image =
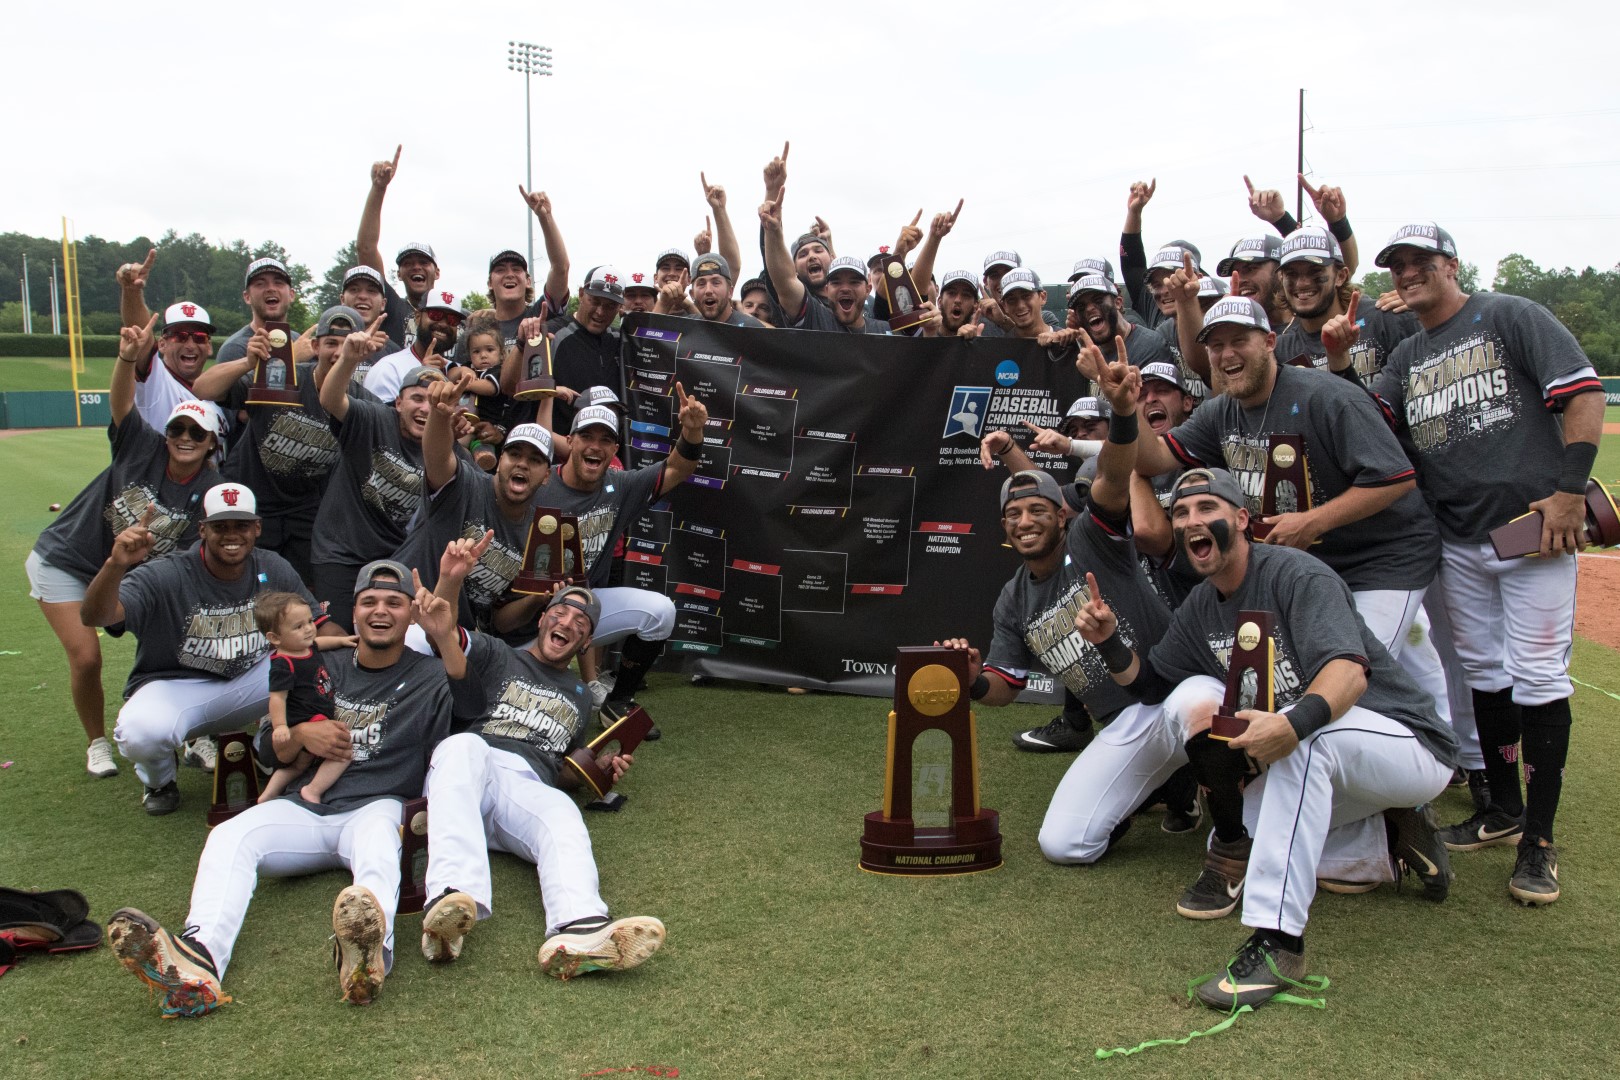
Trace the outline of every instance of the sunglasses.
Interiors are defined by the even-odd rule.
[[[170,330],[165,333],[165,337],[169,340],[183,343],[188,341],[192,343],[200,345],[208,343],[210,336],[208,332],[199,330],[192,331],[180,330]]]
[[[200,442],[206,439],[211,433],[196,425],[180,422],[176,422],[166,426],[165,433],[168,438],[178,439],[184,437],[196,442]]]

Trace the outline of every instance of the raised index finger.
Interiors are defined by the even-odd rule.
[[[910,225],[914,227],[918,225],[923,212],[920,207]]]
[[[149,250],[142,265],[143,270],[149,270],[154,263],[156,252],[155,248],[149,248]]]
[[[1243,179],[1249,194],[1252,196],[1254,194],[1255,190],[1249,176],[1244,174]]]
[[[398,162],[400,158],[402,150],[402,144],[397,144],[395,154],[392,163],[393,167],[397,169]]]
[[[785,163],[789,153],[790,143],[786,139],[784,142],[784,147],[781,156],[781,160]]]
[[[150,335],[154,329],[159,317],[157,313],[153,313],[147,324],[142,332],[145,335]]]
[[[1350,300],[1349,309],[1347,314],[1353,324],[1356,320],[1356,316],[1362,297],[1362,293],[1359,287],[1353,290]]]
[[[959,198],[958,204],[955,210],[950,214],[951,221],[954,223],[963,206],[965,199]]]
[[[1313,188],[1303,173],[1298,173],[1298,179],[1305,192],[1311,196],[1314,202],[1318,199],[1319,193],[1319,189]]]
[[[1087,570],[1086,577],[1088,592],[1091,598],[1092,602],[1100,602],[1100,591],[1097,581],[1093,572]]]

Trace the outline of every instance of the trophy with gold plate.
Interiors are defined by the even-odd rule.
[[[929,314],[918,310],[923,301],[923,294],[912,277],[909,270],[901,259],[885,252],[880,257],[881,287],[890,313],[888,321],[892,330],[899,332],[910,330],[929,318]]]
[[[549,507],[536,507],[526,541],[521,568],[511,585],[512,592],[528,595],[548,595],[565,586],[585,584],[585,565],[577,517]]]
[[[894,708],[888,715],[884,808],[866,815],[859,867],[869,872],[905,876],[961,874],[993,869],[1002,865],[998,812],[980,807],[975,718],[969,707],[967,654],[964,650],[936,647],[900,647],[896,666]]]
[[[257,802],[260,790],[249,735],[242,732],[232,732],[217,736],[216,764],[213,777],[213,798],[206,816],[207,825],[211,827],[228,820]]]
[[[300,405],[301,400],[297,387],[297,373],[292,350],[291,328],[286,322],[268,322],[264,325],[270,348],[269,356],[256,364],[248,389],[246,405],[285,407]]]
[[[1585,539],[1589,544],[1606,547],[1620,544],[1620,514],[1613,499],[1599,481],[1589,478],[1585,491]],[[1535,555],[1540,552],[1543,515],[1538,511],[1532,511],[1490,531],[1488,535],[1498,560],[1506,560]]]
[[[1310,510],[1313,504],[1304,447],[1304,435],[1285,433],[1275,433],[1268,436],[1267,459],[1263,474],[1261,518]],[[1255,518],[1251,523],[1252,536],[1257,541],[1265,541],[1273,526]]]
[[[1223,705],[1212,717],[1210,738],[1228,742],[1246,731],[1250,721],[1236,717],[1243,710],[1274,711],[1275,702],[1273,677],[1276,646],[1272,637],[1273,617],[1269,611],[1239,611],[1236,633],[1230,658]]]
[[[519,380],[513,399],[518,400],[537,400],[556,393],[557,385],[554,373],[550,339],[542,332],[529,338],[523,344],[523,351],[520,359]]]
[[[616,744],[615,754],[633,754],[653,726],[653,721],[643,708],[638,705],[612,723],[585,746],[570,753],[565,759],[598,800],[609,800],[614,781],[611,771],[600,766],[597,759],[608,746]],[[623,796],[614,794],[607,808],[618,809],[617,803],[623,801]]]
[[[400,889],[396,914],[412,914],[422,911],[426,902],[425,878],[428,852],[427,811],[427,798],[417,798],[404,802],[402,809],[401,835]]]

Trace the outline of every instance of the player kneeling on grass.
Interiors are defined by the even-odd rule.
[[[664,942],[664,925],[654,917],[631,917],[610,921],[598,889],[598,875],[582,813],[567,791],[577,786],[577,777],[563,756],[585,744],[592,703],[586,686],[568,667],[589,646],[602,609],[591,590],[572,586],[557,592],[539,618],[536,641],[520,651],[486,634],[464,632],[448,647],[465,660],[487,696],[488,711],[435,749],[426,783],[429,802],[429,856],[425,884],[430,901],[424,913],[422,947],[427,960],[444,963],[460,957],[466,933],[493,908],[488,849],[507,851],[537,865],[548,935],[538,955],[545,973],[565,980],[584,972],[633,968],[648,959]],[[449,544],[440,562],[437,594],[455,611],[461,584],[492,538],[488,533],[480,541],[458,540]],[[629,755],[602,755],[598,763],[619,779],[633,762]]]
[[[1240,610],[1273,612],[1274,711],[1242,710],[1249,728],[1229,743],[1232,754],[1245,754],[1264,771],[1245,791],[1245,816],[1254,820],[1241,920],[1255,931],[1221,972],[1199,986],[1198,995],[1209,1006],[1228,1009],[1265,1002],[1305,978],[1304,928],[1329,832],[1362,825],[1364,843],[1375,850],[1382,839],[1398,862],[1420,877],[1429,900],[1444,900],[1452,874],[1429,801],[1445,789],[1459,753],[1454,734],[1436,715],[1431,701],[1367,629],[1344,582],[1319,560],[1298,549],[1249,542],[1247,502],[1233,475],[1221,469],[1192,469],[1181,477],[1174,491],[1172,522],[1180,555],[1203,579],[1173,615],[1168,631],[1144,658],[1127,646],[1110,605],[1095,594],[1076,616],[1076,628],[1102,654],[1115,681],[1143,702],[1161,702],[1190,738],[1209,730],[1213,713],[1221,706]]]
[[[300,723],[328,720],[334,709],[331,678],[316,646],[314,619],[309,605],[295,593],[273,592],[260,595],[254,605],[255,622],[271,646],[269,712],[274,750],[279,753],[292,746],[292,728]],[[264,803],[276,798],[316,760],[308,751],[300,751],[292,763],[276,769],[257,801]],[[302,786],[301,798],[316,804],[349,764],[346,758],[323,759],[313,778]],[[338,639],[328,646],[354,645],[356,639]]]
[[[413,583],[409,570],[397,563],[379,560],[362,568],[353,594],[358,647],[333,652],[329,668],[334,684],[333,721],[292,726],[292,744],[277,753],[288,762],[302,749],[327,760],[350,760],[320,804],[301,799],[297,784],[283,797],[251,807],[213,829],[200,856],[184,930],[176,935],[136,908],[120,908],[108,923],[108,940],[122,965],[158,993],[163,1016],[203,1016],[230,1000],[220,985],[260,874],[291,876],[347,867],[355,882],[340,892],[333,908],[333,947],[344,1001],[366,1005],[376,998],[393,958],[393,919],[399,896],[402,801],[421,794],[431,749],[449,730],[452,714],[476,715],[482,710],[478,685],[463,678],[467,667],[457,643],[454,608]],[[444,661],[404,648],[405,629],[414,617],[444,649]],[[261,759],[271,741],[261,727],[259,749]]]

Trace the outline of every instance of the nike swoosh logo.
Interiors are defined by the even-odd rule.
[[[1481,824],[1477,831],[1478,839],[1483,841],[1498,838],[1512,833],[1517,830],[1518,826],[1511,826],[1502,830],[1491,831]]]
[[[1239,994],[1254,990],[1263,990],[1276,989],[1278,984],[1267,983],[1253,984],[1232,983],[1227,979],[1223,978],[1218,985],[1218,989],[1225,993]]]
[[[1419,870],[1420,875],[1432,877],[1438,876],[1440,872],[1438,867],[1424,854],[1413,849],[1411,853],[1416,859],[1421,861],[1425,869]]]
[[[1226,889],[1229,899],[1237,899],[1241,894],[1243,890],[1243,881],[1236,882],[1228,882]]]

